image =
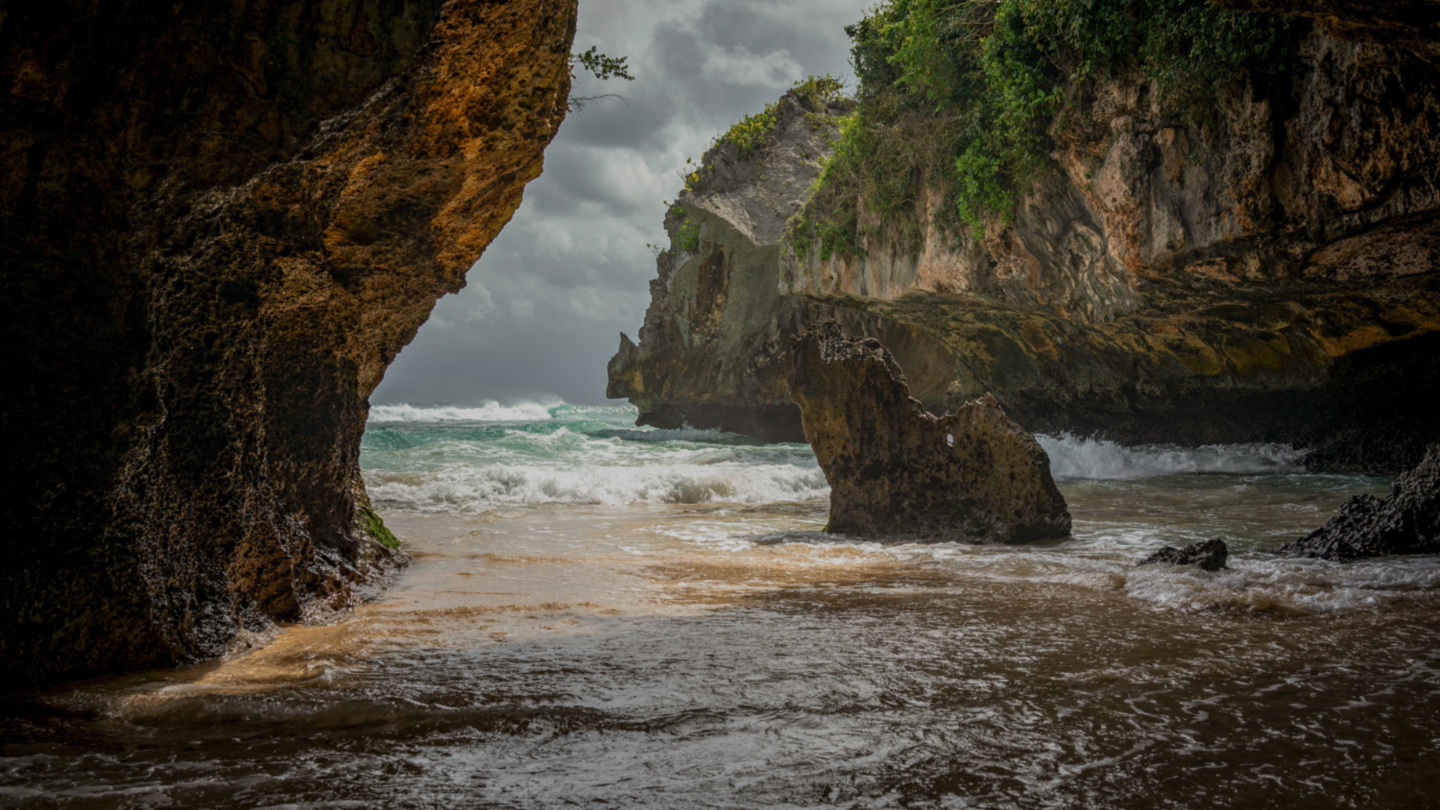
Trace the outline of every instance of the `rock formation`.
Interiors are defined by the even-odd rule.
[[[513,214],[566,110],[575,0],[362,0],[136,4],[58,1],[9,4],[0,15],[0,215],[6,382],[0,418],[6,452],[7,561],[0,573],[0,674],[7,684],[166,664],[222,653],[242,631],[344,608],[386,565],[385,533],[367,505],[357,463],[369,393],[442,295],[463,287],[465,272]]]
[[[1077,106],[1058,113],[1049,133],[1056,143],[1050,174],[1019,202],[1012,222],[993,217],[980,237],[942,226],[945,188],[921,178],[911,229],[860,210],[861,250],[827,255],[810,244],[791,246],[782,262],[782,294],[858,309],[920,328],[948,346],[957,363],[954,402],[993,392],[1011,416],[1031,431],[1097,433],[1122,442],[1288,442],[1316,449],[1309,461],[1315,468],[1398,471],[1416,462],[1440,432],[1440,305],[1440,91],[1440,70],[1432,59],[1406,47],[1338,41],[1317,28],[1304,37],[1286,69],[1225,88],[1206,127],[1184,124],[1144,73],[1130,69],[1068,89]],[[1254,3],[1334,9],[1351,3]]]
[[[1193,566],[1206,571],[1218,571],[1225,568],[1228,555],[1228,548],[1225,542],[1217,538],[1199,542],[1178,548],[1166,545],[1140,562],[1138,566],[1158,564],[1166,564],[1182,566]]]
[[[1440,445],[1430,445],[1421,464],[1399,477],[1383,500],[1367,494],[1352,498],[1325,525],[1303,538],[1283,547],[1280,552],[1301,556],[1343,561],[1376,556],[1402,554],[1440,553]]]
[[[781,360],[793,336],[813,324],[838,317],[855,332],[878,337],[900,357],[918,396],[932,408],[943,408],[947,386],[953,379],[954,361],[944,346],[920,330],[855,309],[837,311],[821,303],[781,297],[779,289],[780,247],[786,223],[805,201],[838,132],[837,120],[851,106],[792,91],[777,102],[771,136],[749,155],[730,143],[717,143],[705,155],[697,172],[664,219],[671,245],[657,256],[658,277],[651,282],[652,298],[637,344],[624,335],[609,368],[608,397],[629,399],[640,411],[638,423],[664,428],[716,428],[773,441],[804,441],[799,414],[785,389]]]
[[[1033,437],[1009,419],[991,396],[986,396],[940,418],[929,414],[909,393],[902,370],[877,339],[852,339],[838,323],[829,321],[796,338],[787,373],[789,391],[802,413],[805,433],[832,489],[828,531],[862,537],[986,543],[1019,543],[1068,536],[1072,524],[1066,505],[1049,472],[1049,458]]]

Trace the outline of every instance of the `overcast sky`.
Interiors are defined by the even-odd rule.
[[[649,299],[648,283],[655,275],[655,261],[646,244],[662,241],[665,201],[674,199],[683,183],[678,176],[687,157],[698,158],[710,141],[741,116],[760,110],[800,78],[826,72],[850,80],[848,43],[843,27],[859,18],[871,0],[581,0],[576,53],[596,44],[605,53],[628,56],[635,82],[578,80],[575,95],[622,92],[627,103],[601,103],[569,116],[546,153],[544,174],[529,185],[517,214],[470,272],[465,291],[442,299],[414,341],[402,352],[371,399],[376,403],[464,403],[556,397],[575,403],[604,403],[605,365],[618,346],[621,330],[635,338]]]

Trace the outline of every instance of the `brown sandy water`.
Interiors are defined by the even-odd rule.
[[[387,592],[334,625],[289,627],[222,662],[0,698],[0,805],[31,808],[564,807],[1420,808],[1440,805],[1440,561],[1430,558],[1339,564],[1278,559],[1264,551],[1319,523],[1351,493],[1384,490],[1384,481],[1277,474],[1210,474],[1061,482],[1076,518],[1075,540],[1034,547],[892,546],[822,535],[825,501],[662,503],[455,506],[459,468],[436,462],[405,469],[373,454],[368,463],[391,526],[409,545],[414,561]],[[1232,542],[1231,570],[1214,574],[1133,565],[1162,540],[1184,542],[1218,533]],[[509,468],[506,492],[559,492],[546,483]],[[446,486],[443,505],[400,496],[438,481]],[[611,486],[622,474],[600,472],[585,486]],[[749,491],[724,467],[729,492]]]
[[[1440,784],[1440,621],[1431,565],[1413,560],[1360,573],[1323,563],[1282,567],[1258,554],[1220,575],[1129,569],[1133,555],[1074,542],[1026,550],[888,546],[818,537],[824,509],[812,503],[758,506],[546,507],[478,515],[391,516],[392,527],[413,545],[415,561],[391,590],[338,625],[294,628],[223,663],[117,679],[8,701],[0,761],[0,803],[28,807],[677,807],[1425,807]],[[1071,490],[1082,537],[1090,515],[1122,510],[1113,493]],[[1245,513],[1259,530],[1278,510],[1263,503]]]

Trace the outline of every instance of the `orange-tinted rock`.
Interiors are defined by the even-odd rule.
[[[364,0],[133,4],[57,0],[9,5],[0,19],[0,284],[8,314],[0,323],[8,355],[0,419],[6,453],[7,562],[0,572],[0,674],[8,684],[172,663],[222,653],[241,631],[343,609],[394,560],[356,520],[368,508],[357,462],[369,394],[441,295],[463,287],[465,272],[513,214],[566,110],[575,0]]]
[[[832,488],[830,518],[826,531],[870,538],[987,543],[1019,543],[1068,536],[1071,526],[1070,514],[1051,476],[1048,456],[1032,436],[1009,419],[993,398],[986,395],[942,417],[931,416],[910,394],[901,369],[877,339],[852,339],[837,322],[820,325],[796,339],[788,371],[789,391],[802,412],[805,433]]]

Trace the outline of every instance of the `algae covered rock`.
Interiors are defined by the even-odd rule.
[[[796,338],[787,371],[789,390],[802,415],[805,433],[832,488],[829,532],[868,537],[983,543],[1020,543],[1068,536],[1072,519],[1050,473],[1048,456],[1031,435],[1008,418],[993,397],[986,395],[940,418],[930,414],[911,396],[901,368],[877,339],[854,339],[837,323],[828,321]]]
[[[1282,553],[1341,561],[1395,554],[1440,553],[1440,445],[1431,444],[1420,464],[1397,479],[1387,497],[1380,499],[1367,494],[1352,498],[1323,526],[1303,538],[1283,547]]]

